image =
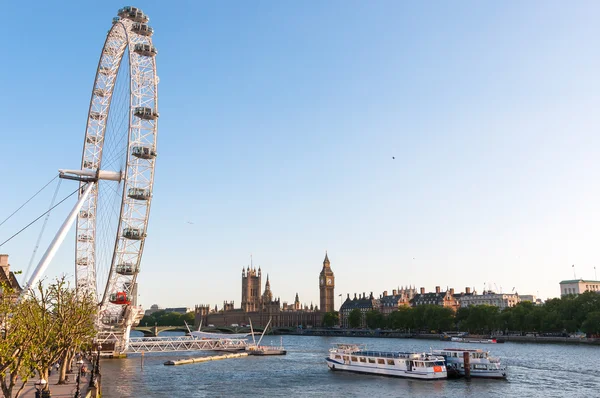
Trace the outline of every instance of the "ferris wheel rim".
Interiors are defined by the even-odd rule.
[[[133,33],[136,22],[126,19],[114,22],[105,40],[97,67],[88,113],[81,164],[83,170],[88,166],[89,156],[85,157],[88,149],[95,155],[97,170],[102,168],[104,147],[115,87],[126,51],[128,52],[129,84],[128,119],[125,169],[122,172],[122,187],[120,197],[119,216],[109,273],[100,305],[99,314],[110,310],[107,295],[115,288],[114,283],[126,281],[130,289],[135,285],[145,244],[145,235],[147,231],[154,179],[156,144],[158,128],[158,93],[155,56],[151,56],[145,60],[135,59],[144,56],[137,53],[138,45],[147,46],[155,51],[151,37]],[[76,238],[76,285],[90,289],[98,295],[96,260],[97,214],[93,215],[92,223],[80,223],[81,211],[78,215]],[[108,90],[111,92],[102,92],[102,97],[108,96],[108,100],[102,104],[106,112],[97,115],[94,102],[100,90],[106,90],[99,82],[102,81],[103,64],[108,53],[114,63],[117,56],[118,67],[110,71],[110,76]],[[114,278],[118,257],[128,249],[126,258],[136,258],[135,272],[127,278]],[[126,238],[124,225],[142,225],[142,236],[138,244],[121,244],[125,248],[121,251],[119,244],[131,238]],[[136,209],[135,198],[131,198],[129,189],[146,189],[145,204],[140,206],[135,219],[132,214]],[[142,118],[137,114],[140,104],[142,108],[148,104],[156,116],[152,123],[144,124]],[[144,159],[131,153],[137,148],[149,148],[154,155]],[[99,191],[96,186],[89,202],[94,205],[86,208],[96,211],[98,207]],[[80,264],[80,255],[82,246],[93,257],[89,263]],[[115,46],[109,46],[111,39],[121,39],[120,46],[115,54]],[[83,242],[80,233],[82,229],[92,232]],[[139,176],[146,188],[139,188],[131,185],[137,182]],[[87,271],[86,283],[80,282],[80,274],[83,270]],[[90,126],[95,126],[97,134],[91,140]],[[134,75],[139,79],[141,74],[145,80],[134,80]],[[139,118],[138,125],[134,124],[134,118]],[[136,89],[140,90],[138,96],[134,95]],[[147,86],[139,85],[140,81],[145,82]],[[87,220],[92,213],[86,213]],[[104,123],[93,123],[100,120]],[[146,78],[150,73],[151,79]],[[85,224],[86,228],[79,228]],[[139,146],[133,147],[136,142]]]

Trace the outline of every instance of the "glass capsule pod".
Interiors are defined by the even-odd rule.
[[[88,242],[92,240],[92,237],[90,235],[86,234],[81,234],[79,235],[78,236],[78,241],[83,242]]]
[[[147,200],[151,197],[151,193],[147,189],[141,188],[130,188],[128,191],[128,197],[133,199],[140,200]]]
[[[96,144],[100,141],[100,137],[96,135],[90,135],[86,136],[86,142],[92,144]]]
[[[134,23],[131,28],[131,31],[140,35],[145,36],[152,36],[153,34],[153,28],[146,24],[138,23]]]
[[[158,112],[154,111],[152,108],[148,107],[136,107],[134,110],[134,116],[138,117],[145,120],[154,120],[158,118],[159,116]]]
[[[88,265],[88,259],[85,257],[80,257],[82,258],[78,258],[76,262],[77,265],[86,266]]]
[[[133,275],[137,273],[138,272],[138,268],[132,263],[121,263],[123,264],[118,264],[116,268],[116,272],[121,275]]]
[[[145,56],[153,56],[157,55],[157,51],[155,47],[148,44],[145,44],[139,43],[134,46],[134,52],[140,55]]]
[[[153,148],[145,146],[136,146],[132,148],[132,155],[139,158],[146,159],[151,159],[156,158],[157,154]]]
[[[104,53],[108,55],[114,56],[114,55],[118,54],[119,50],[118,52],[119,49],[114,47],[105,47],[104,49]]]
[[[112,68],[111,68],[107,66],[100,66],[98,70],[99,73],[103,75],[110,75],[112,72]]]
[[[93,90],[94,95],[101,97],[105,97],[109,94],[109,90],[97,88]]]
[[[79,213],[79,217],[82,218],[88,218],[90,217],[90,213],[89,212],[85,210],[81,210]]]
[[[91,112],[90,113],[90,118],[96,120],[103,120],[106,118],[106,114],[105,114],[99,112],[93,111]]]
[[[115,17],[112,19],[112,23],[113,25],[119,22],[122,19],[119,17]]]
[[[123,231],[123,237],[133,240],[140,240],[146,237],[146,233],[141,229],[135,228],[125,228]]]
[[[109,297],[109,301],[114,304],[123,305],[127,305],[131,304],[131,302],[126,292],[119,292],[115,293],[112,293]]]
[[[101,321],[104,325],[111,326],[121,325],[123,319],[121,316],[117,315],[104,315],[101,317]]]
[[[83,163],[83,167],[89,169],[93,169],[97,168],[97,163],[94,162],[89,160],[85,160]]]
[[[144,14],[143,11],[135,7],[128,6],[119,10],[118,13],[119,17],[132,20],[132,21],[140,23],[146,23],[149,21],[149,17]]]

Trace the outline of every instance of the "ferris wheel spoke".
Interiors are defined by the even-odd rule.
[[[124,334],[139,315],[131,306],[135,300],[134,293],[146,235],[153,187],[158,117],[157,83],[155,56],[157,52],[152,43],[153,30],[148,25],[149,18],[140,10],[134,7],[125,7],[119,11],[107,36],[99,62],[91,98],[82,157],[82,170],[107,172],[114,179],[121,175],[120,181],[99,181],[83,204],[77,220],[76,245],[76,288],[91,291],[101,302],[98,329],[121,330]]]

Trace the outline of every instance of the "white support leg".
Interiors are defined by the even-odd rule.
[[[23,289],[21,297],[31,288],[33,288],[43,274],[59,248],[76,218],[84,202],[89,195],[95,182],[89,182],[85,190],[71,211],[69,215],[57,233],[54,239],[41,259],[29,280]]]

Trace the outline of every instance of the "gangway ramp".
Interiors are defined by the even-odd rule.
[[[242,351],[247,347],[248,343],[245,339],[200,339],[189,336],[169,336],[167,337],[152,337],[130,338],[128,347],[125,353],[158,352],[204,351]]]

